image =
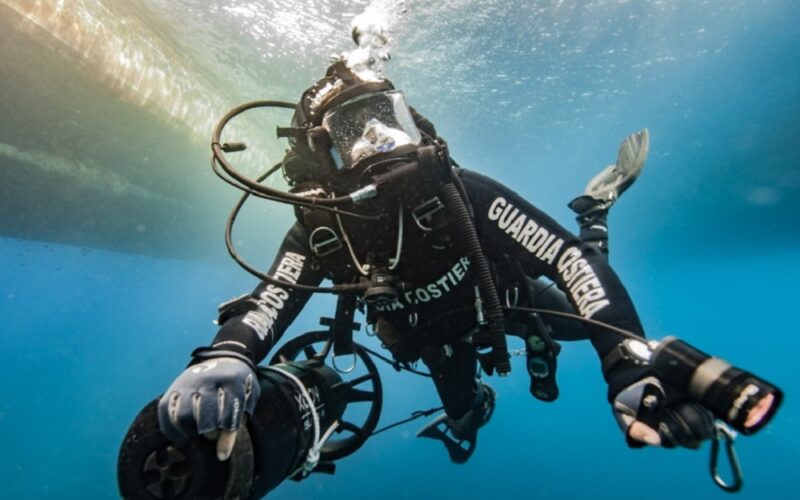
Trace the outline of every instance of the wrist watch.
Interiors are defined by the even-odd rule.
[[[629,338],[620,343],[605,356],[602,361],[602,369],[605,376],[614,370],[619,365],[623,363],[641,367],[649,365],[653,352],[651,346],[643,339],[635,339]]]

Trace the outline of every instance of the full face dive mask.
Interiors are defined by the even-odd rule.
[[[358,164],[375,156],[387,154],[409,145],[418,146],[421,141],[421,134],[414,123],[413,118],[401,92],[396,90],[366,94],[352,99],[325,114],[321,125],[329,134],[331,145],[331,153],[337,170],[355,168]]]
[[[413,155],[422,142],[422,135],[418,129],[402,94],[387,80],[364,82],[357,77],[340,61],[329,68],[327,76],[305,92],[298,105],[290,128],[279,130],[279,136],[287,136],[293,149],[307,165],[294,164],[285,170],[286,177],[295,184],[312,180],[325,183],[335,180],[351,179],[376,160],[394,156]]]

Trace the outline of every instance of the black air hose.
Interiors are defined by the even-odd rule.
[[[467,255],[476,274],[481,299],[484,303],[489,330],[491,335],[493,364],[499,375],[503,376],[508,374],[511,370],[507,345],[503,313],[499,297],[493,279],[488,261],[483,253],[472,218],[459,192],[453,183],[447,183],[442,186],[441,191],[446,205],[455,219],[456,228],[467,247]]]

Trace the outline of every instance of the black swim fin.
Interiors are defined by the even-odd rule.
[[[417,432],[416,436],[429,438],[441,441],[445,446],[449,455],[450,459],[453,463],[460,464],[467,462],[474,452],[477,442],[477,429],[473,429],[467,436],[462,435],[456,436],[450,424],[453,421],[445,414],[441,414],[423,427]]]
[[[493,413],[496,400],[496,392],[488,385],[481,382],[479,387],[480,391],[477,404],[461,417],[454,419],[443,413],[421,428],[417,433],[417,437],[425,437],[441,441],[445,446],[453,463],[463,464],[471,457],[475,450],[477,443],[477,430],[489,421]]]

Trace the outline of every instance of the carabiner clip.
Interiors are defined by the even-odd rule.
[[[727,492],[732,493],[739,491],[743,485],[742,470],[734,446],[735,432],[722,422],[716,420],[714,434],[712,438],[712,444],[710,462],[710,471],[713,481],[723,490]],[[720,440],[725,439],[726,452],[733,477],[733,484],[727,484],[718,472],[718,460],[720,452]]]

